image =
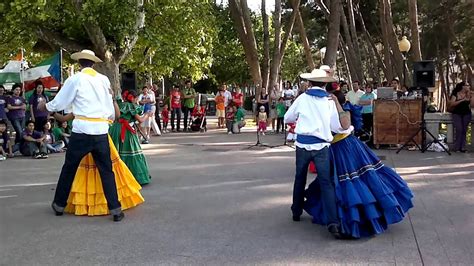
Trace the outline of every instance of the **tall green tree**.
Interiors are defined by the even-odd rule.
[[[85,48],[92,49],[105,62],[97,65],[100,71],[107,75],[115,89],[119,89],[119,66],[125,63],[139,70],[155,70],[167,74],[177,69],[185,75],[197,76],[202,69],[209,68],[212,60],[212,23],[211,4],[208,0],[185,1],[159,0],[99,0],[95,1],[79,0],[34,0],[30,1],[15,0],[3,2],[0,6],[1,13],[0,20],[2,27],[0,31],[5,40],[13,40],[5,43],[12,49],[34,43],[33,48],[45,48],[45,43],[50,50],[57,50],[61,47],[72,53]],[[153,51],[157,59],[152,60],[154,67],[140,68],[140,64],[145,65],[149,58],[145,50]],[[138,44],[141,51],[133,51]],[[134,59],[130,59],[129,55],[138,56]]]

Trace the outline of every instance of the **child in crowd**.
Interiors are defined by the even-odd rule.
[[[277,119],[277,124],[276,133],[278,134],[279,132],[283,133],[284,131],[284,116],[286,112],[286,108],[283,97],[280,97],[277,104],[276,103]],[[281,127],[281,132],[280,130]]]
[[[47,148],[44,142],[45,136],[40,132],[34,130],[34,121],[28,121],[27,126],[23,132],[20,147],[20,152],[25,156],[32,156],[36,159],[43,159],[48,158],[47,152]]]
[[[191,116],[192,114],[193,120],[191,126],[191,130],[194,131],[207,131],[207,121],[205,116],[206,112],[206,108],[205,104],[201,103],[200,105],[196,105],[193,110]]]
[[[58,126],[53,128],[52,132],[56,140],[60,140],[64,142],[65,146],[66,147],[67,147],[69,143],[69,139],[71,135],[71,130],[69,126],[67,121],[59,122],[59,120],[57,124]]]
[[[236,110],[235,114],[234,119],[233,133],[240,133],[240,129],[246,125],[245,116],[245,110],[241,107],[243,106],[238,106],[237,108],[236,106]]]
[[[258,131],[261,135],[265,135],[265,133],[267,126],[267,113],[265,112],[265,108],[264,106],[260,106],[258,116]]]
[[[231,104],[227,106],[226,113],[226,121],[227,133],[229,134],[233,134],[233,126],[235,114],[234,106]]]
[[[8,152],[8,157],[13,157],[12,147],[11,143],[10,138],[7,132],[7,125],[5,120],[0,120],[0,161],[2,161],[6,160],[7,156],[7,150]]]
[[[220,90],[215,98],[216,110],[216,115],[218,119],[218,128],[224,128],[225,126],[225,101],[224,92],[221,90]]]
[[[168,104],[165,104],[162,110],[161,115],[163,122],[162,129],[163,133],[167,133],[167,127],[169,120],[169,113]]]
[[[43,125],[43,130],[44,142],[46,146],[49,153],[56,153],[63,152],[63,149],[65,146],[64,142],[60,140],[56,140],[51,130],[51,123],[52,122],[48,121]]]

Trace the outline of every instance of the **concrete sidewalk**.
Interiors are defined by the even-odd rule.
[[[206,133],[175,133],[153,138],[152,143],[144,146],[153,180],[141,191],[147,201],[142,205],[127,211],[125,219],[120,223],[113,223],[110,217],[80,217],[69,215],[55,217],[49,207],[63,159],[63,154],[53,155],[47,160],[34,160],[26,158],[15,158],[0,163],[0,265],[59,264],[188,264],[213,265],[236,264],[312,264],[329,265],[333,264],[412,265],[474,265],[474,154],[421,153],[413,151],[403,151],[397,155],[394,151],[376,150],[386,164],[394,167],[403,176],[415,193],[415,207],[404,221],[390,227],[388,231],[380,236],[354,241],[338,241],[331,238],[324,227],[312,224],[307,214],[300,223],[292,223],[290,210],[294,165],[294,149],[287,147],[268,149],[258,147],[246,149],[255,142],[255,131],[246,128],[242,134],[228,136],[224,130],[211,130]],[[283,135],[267,135],[262,138],[263,142],[272,145],[283,144]]]

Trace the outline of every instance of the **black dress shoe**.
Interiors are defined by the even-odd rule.
[[[331,234],[331,235],[337,239],[342,239],[342,235],[340,231],[340,227],[336,224],[332,224],[328,226],[328,230]]]
[[[124,217],[124,213],[122,212],[118,213],[120,214],[114,215],[113,216],[113,221],[116,222],[120,222]]]
[[[56,208],[56,206],[54,202],[51,204],[51,206],[52,208],[55,213],[56,216],[62,216],[63,214],[63,212],[62,211],[58,211]]]
[[[300,220],[300,216],[293,216],[292,218],[294,222],[299,222]]]

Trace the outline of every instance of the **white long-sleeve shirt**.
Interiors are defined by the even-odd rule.
[[[66,109],[72,106],[72,112],[76,117],[80,116],[88,118],[113,119],[115,114],[112,97],[109,91],[110,87],[110,82],[107,77],[97,72],[91,68],[84,68],[82,71],[75,74],[66,80],[63,86],[54,99],[45,105],[47,110],[52,112],[61,111]],[[72,131],[76,133],[81,133],[91,135],[96,135],[107,134],[109,127],[108,122],[104,121],[89,121],[76,118],[73,122],[73,126]]]
[[[292,123],[297,121],[295,131],[296,135],[303,135],[314,136],[327,141],[327,143],[305,144],[300,143],[296,140],[295,144],[296,146],[308,150],[319,150],[329,146],[333,138],[332,132],[338,132],[343,131],[339,119],[339,115],[334,101],[329,97],[316,97],[303,93],[295,100],[286,113],[284,117],[284,123]],[[311,89],[324,90],[318,87],[312,87]]]

